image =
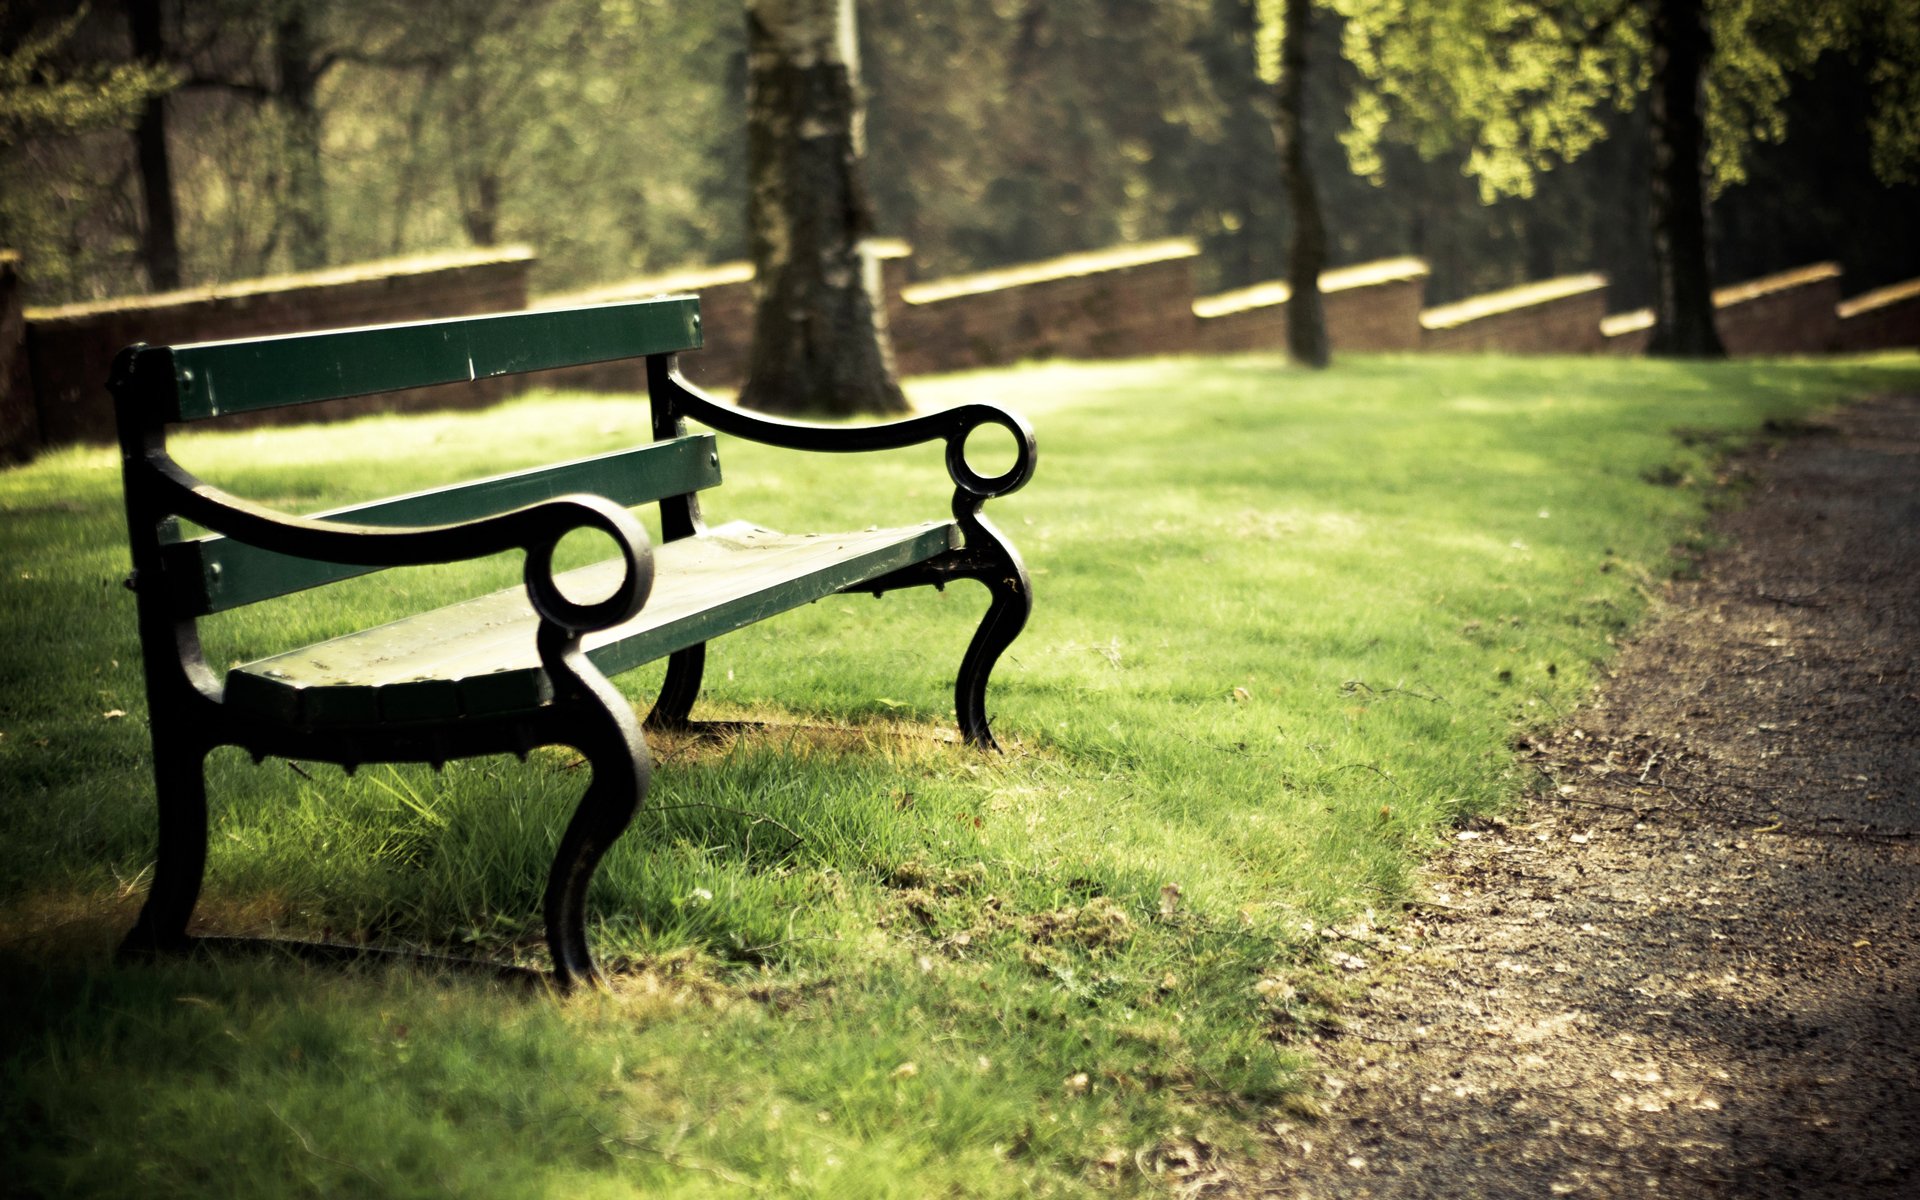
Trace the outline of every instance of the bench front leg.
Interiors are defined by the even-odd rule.
[[[581,651],[578,640],[543,629],[541,656],[562,702],[579,720],[568,729],[564,740],[587,757],[592,778],[559,842],[543,899],[543,913],[556,987],[564,991],[581,982],[601,988],[606,983],[591,955],[585,931],[586,904],[591,881],[602,858],[629,825],[649,790],[651,763],[644,735],[630,703]]]
[[[207,852],[208,816],[204,770],[207,750],[199,745],[167,737],[165,716],[155,716],[156,734],[153,740],[158,838],[153,881],[137,922],[119,949],[124,956],[179,951],[189,943],[186,931],[203,884]]]
[[[975,514],[968,523],[968,558],[973,560],[955,575],[978,580],[990,591],[990,604],[966,651],[956,678],[955,699],[957,720],[965,741],[979,748],[998,751],[1002,749],[992,734],[985,706],[987,684],[994,666],[1025,626],[1032,609],[1032,591],[1029,576],[1017,552],[988,520]]]

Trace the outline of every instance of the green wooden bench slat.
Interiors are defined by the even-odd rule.
[[[249,706],[307,726],[454,718],[526,710],[551,697],[534,645],[535,618],[520,586],[236,668],[227,677],[227,703]],[[920,526],[836,535],[784,535],[739,523],[657,547],[654,591],[640,614],[627,624],[586,637],[587,656],[605,673],[614,674],[947,552],[958,545],[958,529],[949,521]],[[610,587],[619,563],[610,560],[561,575],[562,590],[581,597],[604,593]]]
[[[702,432],[577,460],[313,514],[318,518],[378,526],[451,524],[574,493],[597,494],[629,507],[714,487],[722,481],[715,436]],[[165,548],[166,573],[182,611],[197,616],[220,612],[378,569],[292,557],[216,534],[171,544]]]
[[[192,421],[221,415],[553,368],[696,349],[702,345],[697,297],[677,296],[599,306],[537,311],[148,349],[142,355],[170,355],[175,401],[165,420]]]

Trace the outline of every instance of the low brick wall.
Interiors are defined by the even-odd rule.
[[[1475,297],[1457,303],[1425,310],[1421,315],[1422,350],[1459,353],[1564,354],[1598,353],[1604,348],[1600,328],[1606,309],[1606,278],[1601,274],[1588,274],[1554,279]]]
[[[1836,263],[1822,263],[1715,290],[1716,322],[1730,356],[1812,354],[1831,352],[1839,332],[1837,310],[1841,297],[1841,270]]]
[[[1193,262],[1199,251],[1192,241],[1177,239],[1061,258],[1015,268],[930,282],[905,288],[890,315],[897,362],[903,375],[937,373],[1051,357],[1110,358],[1189,352],[1195,341]]]
[[[532,254],[522,247],[405,259],[111,302],[22,311],[19,256],[0,251],[0,458],[23,458],[43,445],[112,439],[111,410],[103,385],[114,352],[131,341],[191,342],[522,309]],[[1196,300],[1193,291],[1194,244],[1185,239],[1126,246],[999,271],[908,285],[909,250],[902,242],[870,241],[867,256],[902,375],[938,373],[1047,357],[1104,358],[1198,352],[1278,351],[1284,348],[1287,287],[1277,282]],[[1329,271],[1321,279],[1329,337],[1335,352],[1427,350],[1522,353],[1640,353],[1651,334],[1651,311],[1604,316],[1605,278],[1594,274],[1552,280],[1421,311],[1427,264],[1398,257]],[[1920,279],[1839,303],[1839,268],[1818,264],[1715,291],[1721,331],[1731,354],[1782,354],[1920,346]],[[701,297],[706,348],[681,359],[688,376],[704,386],[730,390],[744,382],[753,324],[752,266],[738,262],[642,278],[587,291],[538,298],[539,308],[575,307],[672,293]],[[644,366],[619,362],[223,419],[233,424],[334,419],[370,412],[482,406],[531,384],[633,393],[644,389]]]
[[[1733,356],[1761,356],[1826,353],[1839,348],[1841,271],[1836,263],[1820,263],[1714,290],[1717,329],[1727,353]],[[1608,354],[1634,355],[1644,353],[1651,338],[1654,317],[1651,308],[1608,316],[1601,324],[1604,347]]]
[[[1843,302],[1835,310],[1838,323],[1835,346],[1839,350],[1853,352],[1887,349],[1920,349],[1920,277],[1866,293]]]
[[[1649,308],[1606,316],[1599,325],[1604,353],[1617,356],[1634,356],[1643,354],[1650,340],[1654,316]]]
[[[522,246],[381,261],[345,268],[230,283],[209,288],[27,311],[28,341],[41,445],[112,441],[115,427],[105,384],[113,355],[130,342],[184,343],[524,309],[532,252]],[[341,419],[371,412],[481,406],[507,396],[520,387],[518,379],[503,378],[219,419],[224,424],[256,424]]]
[[[33,399],[18,254],[10,251],[0,251],[0,462],[18,461],[30,456],[39,445],[38,418]]]
[[[679,358],[680,371],[692,382],[704,388],[733,390],[745,384],[754,321],[753,268],[750,262],[738,261],[714,266],[689,268],[577,292],[538,296],[532,302],[533,308],[550,309],[620,302],[674,294],[693,294],[700,298],[704,348]],[[527,377],[530,384],[602,392],[644,392],[645,368],[642,362],[615,362],[539,373]],[[869,269],[879,274],[874,284],[882,298],[882,319],[895,321],[911,249],[902,241],[876,238],[865,245]]]
[[[1421,342],[1420,314],[1429,266],[1418,258],[1395,258],[1335,269],[1321,274],[1320,289],[1329,345],[1334,352],[1402,351],[1419,349]],[[1197,322],[1195,350],[1204,354],[1284,350],[1287,343],[1287,306],[1291,290],[1285,282],[1275,281],[1195,300],[1193,307]]]

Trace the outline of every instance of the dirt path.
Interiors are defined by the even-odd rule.
[[[1405,945],[1344,1016],[1348,1032],[1325,1047],[1335,1099],[1329,1118],[1274,1128],[1275,1161],[1221,1194],[1328,1197],[1687,1196],[1920,1196],[1920,610],[1920,396],[1873,401],[1821,422],[1750,464],[1759,481],[1749,504],[1720,523],[1732,541],[1693,582],[1681,583],[1591,707],[1525,751],[1549,780],[1546,796],[1509,823],[1467,830],[1430,879],[1432,899],[1393,940]]]

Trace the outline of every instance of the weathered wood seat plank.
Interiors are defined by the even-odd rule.
[[[428,720],[494,714],[538,706],[551,698],[534,641],[539,619],[523,587],[516,587],[237,667],[227,677],[227,699],[305,726],[366,721]],[[917,527],[832,535],[783,535],[739,522],[654,548],[655,584],[645,607],[627,623],[586,635],[582,643],[589,659],[609,676],[956,549],[952,524],[938,521]],[[617,581],[623,564],[614,559],[562,573],[555,580],[569,595],[605,595]]]

